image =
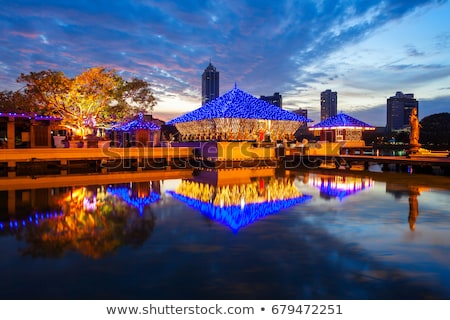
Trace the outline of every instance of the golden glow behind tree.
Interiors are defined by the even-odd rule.
[[[105,126],[114,121],[122,121],[141,112],[151,112],[156,102],[149,85],[146,81],[133,78],[127,82],[117,74],[115,70],[108,70],[104,67],[93,67],[71,79],[67,78],[63,72],[51,70],[21,74],[17,81],[26,83],[26,93],[33,102],[34,111],[38,113],[62,117],[62,124],[73,130],[75,134],[83,136],[92,133],[97,126]]]

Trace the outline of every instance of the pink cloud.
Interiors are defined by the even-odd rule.
[[[17,31],[11,31],[11,34],[15,36],[18,36],[23,37],[29,39],[35,39],[39,37],[40,35],[36,33],[29,33]]]

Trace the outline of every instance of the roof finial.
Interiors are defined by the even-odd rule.
[[[237,82],[235,81],[234,85],[234,89],[237,89]]]

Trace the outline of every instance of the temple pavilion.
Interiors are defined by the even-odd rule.
[[[167,124],[175,125],[180,134],[182,140],[224,141],[273,140],[280,140],[286,137],[292,139],[295,132],[303,123],[312,121],[302,116],[295,114],[257,98],[247,93],[240,89],[235,85],[233,89],[193,111],[185,114],[170,121]]]
[[[118,125],[113,128],[113,138],[114,142],[121,146],[129,146],[133,145],[138,146],[155,146],[159,144],[161,127],[153,122],[153,118],[151,116],[147,116],[148,120],[141,112],[137,118],[125,123]]]
[[[375,127],[371,125],[350,116],[341,112],[340,113],[324,120],[310,127],[309,130],[314,132],[314,136],[320,137],[320,141],[324,141],[332,143],[340,143],[341,149],[347,153],[351,153],[358,149],[361,154],[363,149],[367,148],[362,137],[363,132],[369,130],[375,130]]]

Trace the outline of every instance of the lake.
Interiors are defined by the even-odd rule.
[[[142,181],[125,180],[120,183],[102,183],[102,176],[92,176],[92,185],[53,185],[43,188],[10,187],[0,191],[0,268],[2,275],[0,299],[248,299],[450,299],[450,178],[445,177],[384,173],[331,171],[280,171],[269,168],[193,171],[179,178]]]

